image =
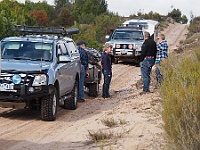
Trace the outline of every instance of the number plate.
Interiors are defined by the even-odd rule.
[[[122,55],[127,54],[127,50],[126,49],[123,49],[121,50],[121,54],[124,54]]]
[[[14,89],[14,84],[10,84],[4,83],[2,84],[0,84],[0,91],[10,91]]]

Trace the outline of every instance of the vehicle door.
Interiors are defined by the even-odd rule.
[[[72,64],[72,68],[71,69],[73,70],[69,70],[72,72],[72,76],[71,81],[73,81],[73,83],[72,83],[73,85],[76,79],[74,78],[76,78],[76,74],[79,73],[80,75],[80,55],[76,46],[74,42],[72,41],[67,41],[66,45],[67,49],[71,56],[73,64],[72,62],[71,66]]]
[[[59,63],[59,67],[58,71],[59,77],[58,76],[60,91],[60,95],[63,95],[69,92],[70,92],[71,86],[72,86],[71,82],[73,81],[71,81],[72,75],[71,70],[73,66],[72,67],[72,63],[71,61],[69,62],[61,62]],[[58,51],[57,49],[58,53],[58,57],[60,55],[68,57],[70,57],[71,60],[71,58],[64,43],[66,42],[64,41],[59,41],[58,46],[57,44]]]

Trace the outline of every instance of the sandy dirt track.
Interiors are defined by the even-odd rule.
[[[136,88],[135,84],[140,78],[140,68],[130,63],[121,63],[113,65],[113,76],[111,86],[111,98],[105,99],[101,98],[101,91],[98,98],[94,98],[86,96],[86,102],[82,103],[78,103],[78,109],[71,111],[59,108],[58,117],[56,121],[52,122],[47,122],[41,121],[39,112],[27,110],[13,110],[4,108],[0,108],[0,150],[78,150],[100,150],[100,147],[104,147],[105,150],[152,150],[161,149],[163,146],[162,134],[163,132],[161,127],[162,123],[160,112],[161,102],[158,92],[155,91],[152,93],[144,95],[140,95],[141,89]],[[165,33],[170,49],[177,45],[180,40],[183,39],[187,29],[186,25],[176,24],[172,24],[162,33]],[[95,143],[90,139],[88,131],[93,132],[101,131],[107,133],[114,133],[113,139],[106,142]],[[114,127],[110,128],[104,125],[101,120],[114,119],[118,124]],[[118,123],[123,121],[123,124]],[[153,91],[153,86],[151,90]]]

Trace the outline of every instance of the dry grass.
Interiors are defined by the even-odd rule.
[[[99,145],[100,142],[100,149],[104,149],[105,144],[108,144],[109,140],[112,144],[113,141],[117,141],[118,138],[121,138],[128,134],[129,134],[132,129],[125,129],[123,125],[127,124],[127,121],[123,120],[125,119],[121,119],[118,121],[114,120],[114,118],[106,118],[101,120],[102,124],[110,128],[102,129],[101,129],[97,131],[88,131],[89,135],[88,134],[89,139],[98,145]],[[112,127],[118,127],[114,129],[111,130]]]
[[[120,119],[119,122],[120,125],[124,125],[128,123],[127,122],[125,119]]]
[[[104,132],[101,130],[100,130],[96,132],[87,131],[89,132],[89,135],[90,139],[96,143],[97,142],[111,139],[114,135],[114,133],[112,131]]]
[[[108,127],[113,128],[111,127],[116,127],[120,125],[124,125],[128,123],[127,122],[125,119],[119,119],[119,121],[118,121],[113,118],[106,118],[101,120],[102,124]]]
[[[111,130],[104,130],[92,131],[88,131],[89,135],[89,138],[96,143],[104,141],[107,141],[112,139],[117,140],[115,139],[121,138],[128,134],[129,134],[132,129],[132,128],[129,129],[121,128],[121,132],[119,129],[117,132],[115,132]]]
[[[113,119],[115,118],[105,118],[107,119],[103,119],[101,120],[102,124],[104,124],[106,126],[110,127],[114,127],[118,125],[118,122]]]

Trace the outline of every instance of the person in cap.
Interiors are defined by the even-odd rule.
[[[143,92],[141,92],[141,94],[150,92],[150,88],[149,90],[150,84],[150,75],[152,68],[153,64],[154,65],[156,57],[157,52],[157,48],[156,43],[153,39],[150,38],[150,33],[148,32],[144,32],[144,40],[145,40],[142,46],[142,49],[140,57],[140,65],[141,73],[143,84]]]
[[[79,102],[83,102],[85,101],[84,96],[84,82],[86,74],[87,76],[89,75],[88,70],[88,56],[86,51],[85,50],[87,43],[85,41],[81,40],[77,43],[79,53],[80,55],[81,66],[81,70],[79,84],[79,89],[78,100]]]
[[[109,91],[111,79],[112,77],[112,62],[111,57],[109,53],[110,53],[112,49],[112,45],[111,45],[107,43],[106,43],[104,47],[104,51],[102,55],[102,70],[104,77],[104,81],[102,91],[102,96],[103,98],[107,98],[110,97]]]

